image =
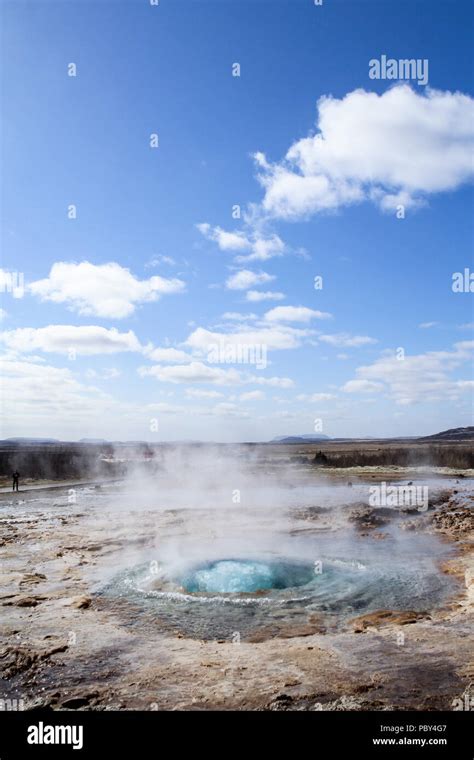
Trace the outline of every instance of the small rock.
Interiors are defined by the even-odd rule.
[[[78,597],[71,602],[71,606],[75,607],[79,609],[86,609],[90,607],[92,601],[89,597],[85,596],[80,596],[82,597]]]
[[[38,606],[38,603],[45,597],[33,596],[20,596],[15,598],[8,602],[3,603],[4,606],[33,607]]]

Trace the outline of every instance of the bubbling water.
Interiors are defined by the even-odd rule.
[[[274,589],[291,588],[307,584],[314,578],[314,568],[310,565],[285,562],[262,562],[234,559],[218,560],[193,569],[185,574],[181,580],[182,588],[189,593],[203,592],[208,593],[252,593]]]
[[[339,628],[351,616],[378,609],[407,609],[424,610],[439,602],[450,588],[449,579],[440,575],[422,560],[410,564],[396,559],[389,562],[386,556],[366,560],[324,556],[321,564],[289,557],[273,558],[223,558],[193,563],[171,573],[163,566],[151,573],[149,563],[127,568],[113,578],[101,592],[109,599],[118,598],[142,609],[146,616],[137,615],[136,624],[159,625],[160,629],[175,629],[189,636],[204,639],[228,638],[237,630],[244,638],[264,629],[269,636],[277,636],[284,628],[286,637],[289,630],[317,621],[329,629]]]

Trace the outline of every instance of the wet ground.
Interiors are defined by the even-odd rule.
[[[178,484],[149,483],[140,495],[127,484],[81,485],[0,495],[0,636],[0,699],[22,699],[26,708],[38,705],[76,709],[452,709],[453,700],[462,696],[474,675],[472,663],[472,511],[474,488],[472,479],[431,478],[429,509],[370,507],[364,473],[349,487],[343,478],[304,473],[269,488],[266,483],[246,483],[236,503],[234,490],[211,489],[199,482],[191,495]],[[264,579],[243,591],[192,586],[189,574],[222,560],[253,562]],[[265,565],[303,564],[304,575],[275,587],[265,581]],[[402,484],[404,471],[393,475]]]

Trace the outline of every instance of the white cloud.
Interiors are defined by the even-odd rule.
[[[269,378],[265,378],[256,376],[253,376],[247,381],[253,384],[264,385],[271,387],[275,387],[287,389],[288,388],[292,388],[294,385],[293,379],[276,377]]]
[[[243,232],[227,232],[218,226],[214,227],[207,223],[202,223],[195,226],[207,238],[217,243],[218,247],[224,251],[233,251],[250,250],[252,245]]]
[[[72,424],[90,425],[91,420],[101,419],[109,413],[117,413],[117,408],[111,411],[115,403],[111,397],[94,387],[84,385],[75,378],[70,368],[59,368],[43,363],[37,363],[30,360],[20,361],[2,357],[0,361],[0,370],[2,377],[2,396],[4,425],[15,431],[23,428],[24,434],[31,435],[32,430],[41,435],[45,429],[49,429],[51,422],[56,425],[59,420],[67,419],[69,435],[73,435]]]
[[[147,357],[154,361],[164,363],[187,363],[193,360],[191,356],[183,351],[173,348],[165,348],[160,347],[156,348],[151,348],[145,351]]]
[[[453,351],[437,351],[411,356],[400,359],[392,352],[386,352],[371,365],[359,367],[356,371],[357,378],[344,384],[343,390],[349,393],[384,391],[398,403],[403,405],[426,401],[443,402],[459,400],[461,392],[469,389],[471,381],[451,379],[450,373],[463,364],[472,360],[474,349],[474,341],[463,341],[454,344]]]
[[[273,301],[282,300],[285,298],[285,294],[280,292],[270,291],[263,291],[249,290],[246,294],[246,300],[249,302],[259,302],[267,300],[275,300]]]
[[[222,315],[222,319],[232,321],[242,322],[243,321],[252,321],[257,319],[257,315],[253,313],[249,313],[245,314],[237,312],[226,312]]]
[[[145,264],[145,268],[154,268],[163,264],[167,265],[172,266],[176,265],[176,261],[171,257],[159,254],[153,257],[150,261]]]
[[[424,322],[419,324],[418,327],[421,329],[429,329],[434,327],[438,325],[439,323],[435,321],[431,321],[433,322]]]
[[[261,152],[254,155],[259,170],[259,180],[264,188],[263,211],[269,216],[284,218],[299,218],[369,199],[388,211],[400,203],[406,206],[423,204],[429,194],[453,190],[474,177],[474,100],[466,95],[427,89],[421,94],[406,85],[398,85],[380,94],[357,89],[342,98],[324,97],[318,101],[317,132],[294,143],[281,163],[270,164]]]
[[[373,344],[377,342],[377,340],[368,336],[351,335],[347,333],[341,333],[337,334],[319,335],[318,339],[330,345],[340,347],[360,347],[360,346]]]
[[[159,402],[157,403],[153,403],[147,404],[146,408],[151,412],[158,412],[162,414],[169,414],[173,415],[181,413],[186,411],[186,407],[177,405],[170,404],[166,402]]]
[[[370,393],[379,391],[384,390],[384,385],[381,383],[364,379],[357,380],[353,380],[349,381],[343,386],[342,390],[349,393]]]
[[[115,379],[122,374],[120,370],[116,368],[112,367],[113,368],[107,368],[100,371],[92,369],[88,369],[84,375],[89,379],[102,379],[106,380]]]
[[[299,347],[303,338],[310,334],[310,331],[280,325],[259,327],[227,333],[210,331],[200,327],[193,331],[184,343],[194,350],[207,353],[212,345],[220,344],[240,346],[266,346],[267,350],[278,349],[291,349]]]
[[[74,263],[58,262],[53,265],[47,278],[33,282],[28,286],[28,290],[42,300],[57,303],[66,303],[69,309],[83,315],[92,315],[101,317],[118,319],[130,316],[135,310],[137,304],[158,300],[162,295],[183,292],[186,284],[180,279],[169,279],[158,276],[154,276],[146,280],[139,280],[127,269],[114,262],[98,265],[85,261],[78,264]]]
[[[142,347],[132,330],[122,334],[115,328],[108,329],[98,326],[51,325],[41,328],[20,328],[0,333],[0,339],[9,349],[23,353],[30,353],[37,350],[52,353],[68,354],[73,351],[78,355],[110,354],[127,351],[136,352],[142,352]]]
[[[274,276],[262,271],[256,272],[246,269],[242,269],[229,277],[226,281],[226,288],[233,290],[245,290],[250,287],[270,282],[277,278]]]
[[[332,315],[328,313],[315,310],[302,306],[279,306],[265,313],[264,318],[266,321],[275,322],[301,322],[306,323],[314,319],[328,319],[332,317]]]
[[[196,383],[213,384],[221,386],[235,386],[247,384],[253,384],[268,385],[276,387],[291,387],[294,383],[288,378],[281,378],[277,377],[265,378],[250,374],[240,372],[234,368],[226,369],[208,366],[202,362],[194,361],[187,365],[141,367],[137,370],[141,377],[150,376],[160,381],[178,384]]]
[[[243,263],[255,261],[265,261],[274,257],[282,255],[285,251],[285,245],[278,235],[274,234],[267,238],[260,237],[255,233],[252,245],[252,252],[247,255],[238,255],[235,260],[239,263]]]
[[[223,369],[215,367],[211,367],[201,362],[195,361],[185,365],[171,365],[163,367],[158,365],[150,367],[140,367],[138,371],[141,376],[150,376],[154,377],[158,380],[177,384],[182,383],[207,383],[221,385],[238,385],[242,382],[240,374],[235,368],[227,369]]]
[[[329,393],[315,393],[313,394],[301,394],[297,396],[297,400],[304,401],[315,402],[319,402],[331,400],[335,399],[336,395]]]
[[[265,394],[263,391],[255,390],[256,391],[251,391],[240,394],[239,399],[240,401],[244,401],[265,400]]]
[[[207,412],[217,416],[239,418],[245,419],[249,417],[248,413],[235,404],[228,402],[222,402],[217,404]]]
[[[247,234],[242,231],[237,231],[229,232],[218,226],[214,227],[207,223],[197,224],[198,230],[208,239],[213,241],[218,245],[219,249],[226,252],[230,251],[238,253],[235,260],[239,263],[243,263],[255,261],[265,261],[277,256],[281,256],[285,251],[285,245],[279,236],[274,233],[267,237],[261,234],[258,230],[254,229]]]
[[[205,399],[208,398],[220,398],[224,397],[224,394],[217,391],[205,390],[190,388],[191,389],[186,389],[185,393],[186,397],[191,398]]]

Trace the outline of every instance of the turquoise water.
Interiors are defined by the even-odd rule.
[[[243,639],[262,629],[270,636],[277,636],[281,630],[310,623],[315,615],[333,630],[353,616],[376,609],[427,610],[440,603],[453,588],[453,579],[439,573],[434,563],[421,550],[423,542],[416,541],[408,556],[395,556],[381,541],[368,556],[346,557],[322,556],[321,573],[317,567],[318,563],[286,557],[279,559],[263,557],[222,558],[190,565],[169,573],[164,565],[155,572],[151,571],[149,562],[127,568],[114,576],[100,593],[112,603],[114,599],[130,603],[134,611],[130,621],[131,625],[147,625],[162,631],[177,630],[189,636],[207,640],[229,638],[238,630]],[[412,544],[407,534],[406,545]]]
[[[311,565],[280,562],[262,562],[228,559],[208,563],[187,572],[180,580],[184,591],[190,593],[252,593],[268,590],[302,586],[314,579],[314,569]]]

